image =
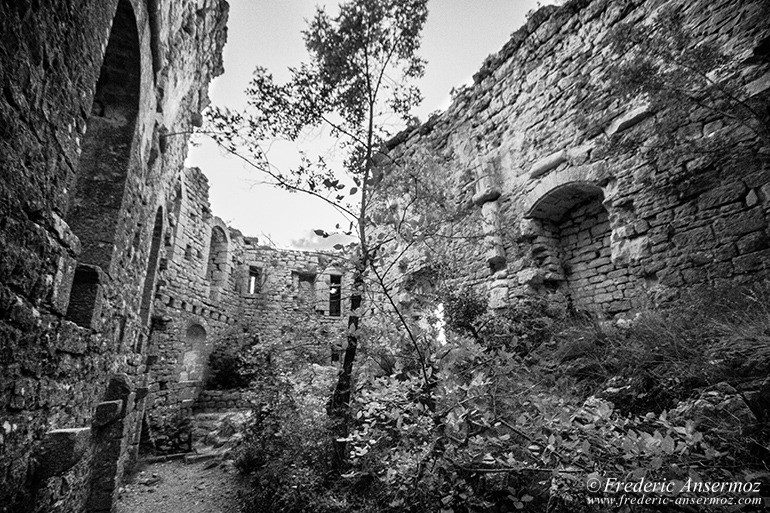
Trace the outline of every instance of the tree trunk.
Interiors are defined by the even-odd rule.
[[[347,442],[337,440],[347,438],[351,395],[353,366],[355,359],[358,345],[359,311],[362,303],[363,291],[363,275],[361,266],[357,265],[355,271],[348,324],[347,345],[344,355],[342,366],[338,375],[338,380],[334,391],[327,406],[327,414],[333,419],[333,434],[334,438],[332,460],[332,470],[338,472],[342,470],[347,457]]]

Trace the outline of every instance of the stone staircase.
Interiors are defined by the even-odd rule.
[[[191,422],[193,454],[185,455],[185,461],[190,462],[212,459],[230,460],[233,452],[243,438],[243,430],[251,415],[251,411],[233,411],[231,412],[197,413],[192,416]]]

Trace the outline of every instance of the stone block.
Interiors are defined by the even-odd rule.
[[[473,203],[477,205],[482,205],[488,202],[496,201],[501,195],[501,190],[488,180],[480,180],[477,185],[477,191],[472,198]]]
[[[754,190],[750,190],[748,194],[747,194],[745,198],[745,202],[746,206],[751,207],[755,206],[759,201],[759,198],[757,194]]]
[[[605,134],[609,137],[617,133],[628,129],[652,115],[649,106],[645,105],[636,108],[614,119],[605,130]]]
[[[759,94],[770,89],[770,73],[765,73],[765,74],[748,84],[744,88],[748,96],[754,96]]]
[[[738,257],[733,260],[733,265],[736,273],[747,273],[757,271],[767,267],[770,260],[770,250],[763,250]]]
[[[567,160],[567,152],[564,150],[560,150],[549,155],[533,164],[529,171],[529,178],[534,179],[540,177],[561,164]]]
[[[718,237],[722,238],[732,236],[740,235],[764,229],[766,225],[764,214],[759,207],[758,207],[715,220],[715,230]]]
[[[743,183],[738,182],[713,189],[702,194],[698,200],[698,205],[701,210],[716,208],[723,205],[739,201],[745,193],[746,187]]]
[[[38,476],[44,480],[54,476],[61,475],[78,463],[88,453],[91,443],[91,428],[69,428],[49,431],[43,439],[41,451],[38,457]]]
[[[489,307],[493,309],[499,309],[504,308],[508,306],[508,287],[507,286],[503,287],[499,287],[490,289],[489,294]]]
[[[737,241],[737,246],[739,254],[744,254],[762,250],[768,247],[768,235],[763,231],[757,231],[744,236]]]
[[[695,228],[677,233],[672,238],[672,240],[677,247],[688,249],[711,247],[715,241],[714,235],[710,226],[705,226],[703,227]]]
[[[542,272],[538,269],[527,268],[522,270],[517,273],[517,280],[520,285],[525,285],[535,287],[542,284],[544,278]]]
[[[122,417],[123,407],[123,400],[118,399],[99,403],[96,407],[92,420],[92,427],[97,428],[102,427],[113,422]]]
[[[77,262],[75,259],[65,254],[60,256],[57,262],[50,299],[52,307],[58,314],[66,314],[68,308]]]

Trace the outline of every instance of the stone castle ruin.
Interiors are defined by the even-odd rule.
[[[302,326],[312,317],[321,337],[333,342],[343,332],[350,275],[335,255],[273,250],[227,226],[210,211],[207,180],[200,170],[184,168],[189,133],[200,124],[210,79],[222,72],[221,52],[226,36],[227,5],[224,0],[65,0],[53,4],[21,0],[0,3],[0,81],[0,481],[0,511],[111,511],[121,478],[143,444],[198,407],[228,408],[237,401],[206,390],[209,357],[235,331],[247,326],[263,340],[294,336],[286,326]],[[643,132],[667,113],[610,101],[589,114],[601,128],[593,134],[576,128],[584,86],[602,80],[607,60],[602,40],[616,23],[643,23],[661,2],[583,0],[540,10],[477,75],[474,85],[459,92],[449,110],[389,143],[394,157],[428,151],[446,158],[445,172],[459,203],[468,206],[467,233],[482,233],[484,243],[453,248],[462,269],[456,281],[485,289],[492,308],[503,308],[532,293],[603,316],[626,314],[655,303],[690,285],[756,281],[770,275],[770,172],[766,162],[721,173],[702,165],[696,156],[656,170],[636,155],[600,153],[602,136]],[[765,1],[688,2],[685,15],[699,39],[717,39],[740,68],[731,79],[749,100],[767,108],[770,82]],[[680,125],[700,137],[719,130],[723,120],[708,111],[695,110]],[[765,156],[768,149],[746,132],[740,142]],[[320,353],[335,358],[329,342]]]
[[[751,131],[739,132],[736,142],[757,158],[714,165],[702,153],[684,153],[662,164],[652,162],[639,150],[611,153],[602,148],[611,137],[632,136],[644,141],[652,137],[655,124],[669,122],[693,139],[724,136],[729,120],[713,110],[692,107],[688,119],[670,120],[670,110],[655,111],[642,97],[628,105],[607,91],[591,99],[608,79],[610,64],[607,37],[621,23],[642,25],[671,5],[682,6],[685,26],[691,35],[690,46],[714,41],[737,68],[726,80],[742,99],[756,106],[767,127],[770,92],[770,59],[768,49],[770,7],[763,1],[669,2],[579,1],[540,9],[475,76],[473,85],[456,93],[450,108],[422,125],[403,132],[389,143],[389,155],[396,161],[423,154],[437,155],[447,163],[439,168],[460,204],[470,213],[460,233],[483,236],[483,244],[460,243],[449,250],[457,262],[457,284],[485,289],[491,308],[504,308],[535,294],[577,311],[586,311],[603,318],[624,315],[667,301],[683,288],[753,282],[770,276],[770,173],[767,144]]]

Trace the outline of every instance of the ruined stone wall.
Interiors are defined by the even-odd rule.
[[[138,428],[144,408],[145,353],[157,267],[169,219],[163,193],[186,157],[187,137],[180,134],[199,121],[209,80],[222,71],[221,57],[227,8],[225,0],[89,0],[46,3],[19,1],[0,4],[0,88],[0,306],[0,511],[109,511],[123,468],[138,444]]]
[[[344,340],[352,286],[352,276],[349,261],[340,256],[318,252],[279,250],[247,243],[244,250],[242,319],[245,325],[258,334],[262,342],[275,342],[284,341],[290,345],[294,340],[299,345],[307,345],[315,355],[315,363],[328,364],[333,354],[337,355]],[[250,270],[260,276],[257,288],[251,294],[248,287],[248,274]],[[333,287],[339,287],[339,300],[336,311],[332,305],[331,291]]]
[[[184,168],[167,190],[166,201],[171,214],[170,225],[165,242],[165,256],[161,262],[158,287],[154,295],[154,309],[151,338],[148,349],[148,393],[147,420],[152,443],[158,448],[163,448],[168,438],[190,414],[195,400],[205,386],[208,367],[208,359],[215,345],[238,319],[240,297],[236,290],[235,274],[241,254],[240,234],[212,215],[208,199],[208,180],[199,168]]]
[[[476,286],[488,292],[491,308],[503,308],[530,294],[546,295],[554,301],[604,317],[621,314],[665,301],[686,287],[750,282],[770,275],[770,173],[766,158],[715,165],[701,154],[683,152],[675,159],[655,162],[638,150],[605,151],[608,137],[648,137],[656,123],[673,122],[674,130],[693,138],[721,137],[727,131],[750,153],[767,156],[768,149],[752,131],[741,129],[714,111],[693,108],[686,119],[671,119],[669,110],[653,111],[640,97],[638,103],[619,103],[610,91],[601,91],[614,59],[607,45],[609,32],[620,23],[647,24],[662,6],[680,5],[693,46],[704,40],[717,41],[734,66],[729,77],[715,73],[766,118],[770,84],[768,55],[768,3],[757,0],[737,3],[726,0],[689,2],[574,0],[561,7],[545,7],[534,14],[497,55],[491,56],[475,76],[473,85],[456,92],[450,108],[421,126],[404,132],[388,144],[391,157],[406,162],[427,152],[448,163],[441,170],[459,205],[469,209],[463,230],[469,241],[482,236],[482,244],[459,241],[447,249],[457,264],[457,286]]]
[[[177,450],[173,442],[185,428],[193,407],[208,407],[206,398],[201,399],[210,377],[210,358],[214,352],[236,354],[257,343],[265,344],[282,342],[315,355],[319,362],[329,363],[334,341],[340,341],[345,326],[350,276],[342,260],[331,255],[278,249],[259,245],[257,238],[245,237],[212,214],[208,198],[208,180],[200,169],[190,168],[182,171],[166,189],[166,203],[170,216],[154,299],[151,338],[147,349],[148,391],[146,430],[157,450]],[[329,315],[331,275],[338,276],[342,290],[338,315]],[[250,338],[244,341],[245,331]]]

